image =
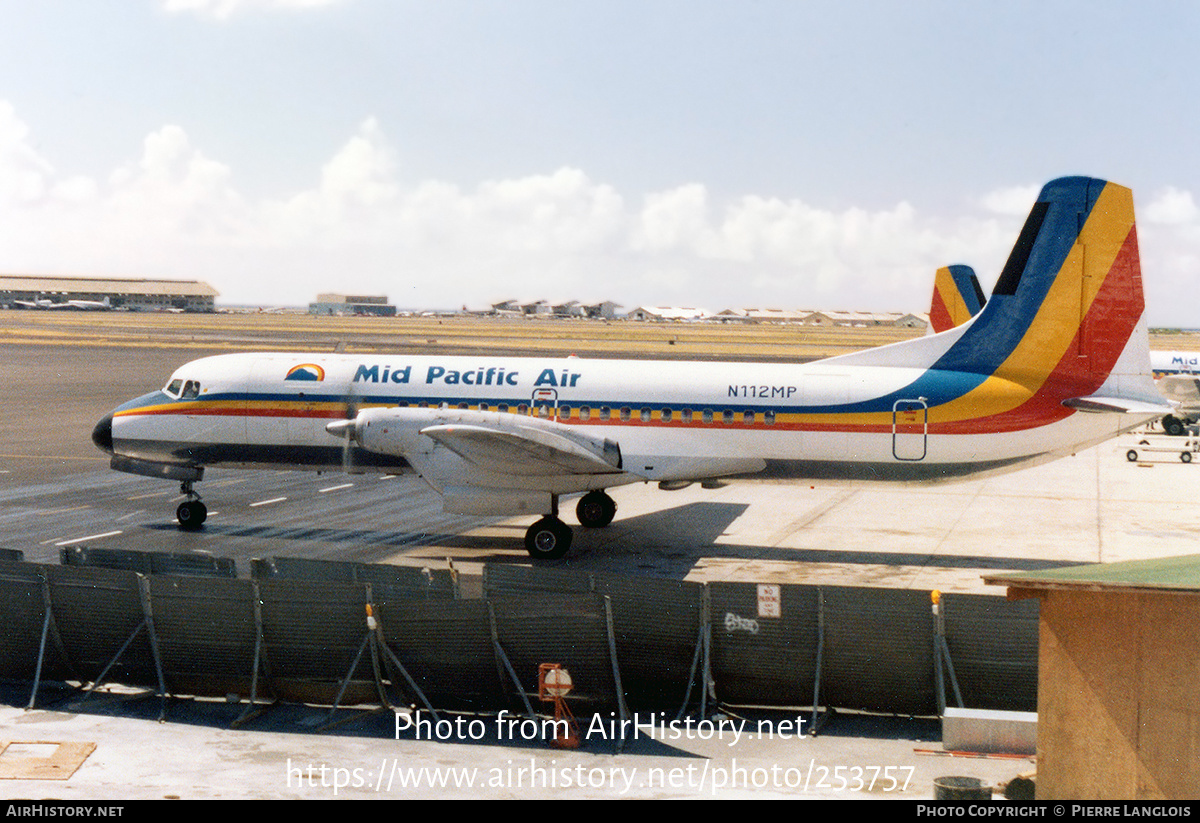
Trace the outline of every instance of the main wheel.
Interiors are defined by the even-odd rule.
[[[201,528],[207,516],[207,510],[205,504],[198,500],[182,502],[177,509],[176,515],[180,530],[195,531]]]
[[[528,530],[525,537],[525,542],[528,554],[535,559],[551,560],[563,557],[570,547],[572,535],[570,528],[557,518],[552,516],[546,516],[534,523]]]
[[[579,500],[576,510],[577,517],[581,525],[590,528],[598,528],[606,526],[612,522],[616,512],[616,502],[604,492],[598,490],[587,493]]]
[[[1166,434],[1173,436],[1180,436],[1185,434],[1185,427],[1183,422],[1171,415],[1167,415],[1162,420],[1163,428]]]

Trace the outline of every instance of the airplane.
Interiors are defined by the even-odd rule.
[[[1161,423],[1165,433],[1174,436],[1181,436],[1187,434],[1189,426],[1195,425],[1200,419],[1200,377],[1190,372],[1164,375],[1158,382],[1158,387],[1161,393],[1173,407],[1172,413],[1163,417]]]
[[[739,479],[928,482],[994,474],[1056,459],[1108,439],[1169,411],[1151,378],[1132,193],[1127,188],[1092,178],[1068,177],[1044,186],[987,304],[969,320],[941,333],[808,363],[662,362],[545,358],[273,353],[218,355],[183,364],[162,388],[125,403],[99,421],[91,437],[117,470],[178,481],[185,499],[175,512],[181,529],[199,529],[208,512],[194,488],[208,466],[414,471],[442,496],[444,509],[451,513],[540,516],[525,534],[526,549],[534,559],[560,559],[569,549],[573,532],[559,517],[560,499],[580,495],[575,514],[583,527],[606,527],[617,512],[608,488],[649,481],[667,490]]]
[[[929,315],[929,333],[939,333],[960,325],[976,315],[986,303],[986,298],[973,269],[968,265],[956,264],[939,268],[935,275],[934,288]]]
[[[1200,374],[1200,352],[1194,351],[1151,351],[1151,366],[1153,375],[1157,378],[1168,375],[1183,374]]]
[[[49,299],[45,298],[36,298],[32,301],[18,300],[13,300],[12,305],[17,308],[24,309],[33,309],[37,310],[50,309],[60,305]]]
[[[14,306],[24,309],[49,310],[81,310],[85,311],[108,310],[112,308],[110,298],[106,297],[101,301],[74,299],[57,302],[47,298],[36,298],[31,301],[17,300],[11,301]]]
[[[90,311],[107,311],[113,308],[109,297],[106,296],[100,301],[75,299],[68,300],[65,305],[70,308],[75,310]]]
[[[1165,433],[1175,436],[1181,436],[1187,433],[1188,427],[1200,421],[1200,383],[1197,379],[1200,374],[1200,352],[1190,351],[1151,351],[1151,368],[1161,393],[1174,407],[1173,413],[1163,417],[1161,422]]]

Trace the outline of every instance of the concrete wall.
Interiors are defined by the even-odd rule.
[[[1042,595],[1040,629],[1037,799],[1042,800],[1075,799],[1195,799],[1200,795],[1200,597],[1194,594],[1071,592],[1051,590]]]

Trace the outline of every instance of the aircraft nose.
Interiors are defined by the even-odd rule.
[[[113,453],[113,442],[112,431],[113,415],[110,413],[101,419],[94,428],[92,434],[92,441],[98,448],[108,453]]]

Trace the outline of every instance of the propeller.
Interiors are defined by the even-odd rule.
[[[354,474],[353,455],[353,446],[357,439],[356,425],[358,412],[357,404],[352,392],[346,396],[343,419],[329,422],[325,427],[327,432],[343,439],[342,459],[343,471],[348,474]]]

